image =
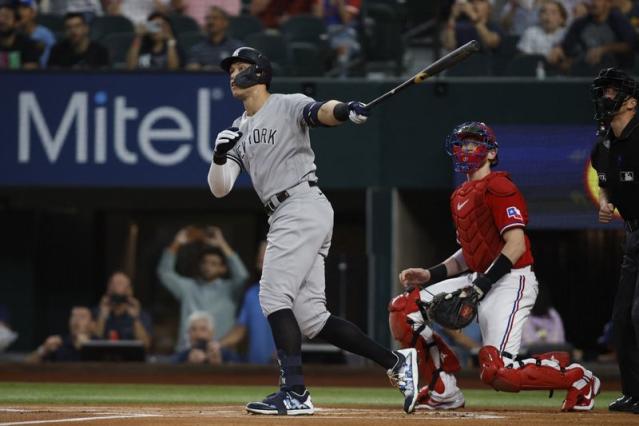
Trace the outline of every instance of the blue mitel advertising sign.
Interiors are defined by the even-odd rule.
[[[0,115],[2,122],[2,142],[0,146],[0,186],[39,186],[144,187],[153,186],[194,187],[205,186],[215,135],[243,112],[241,103],[233,99],[228,88],[228,77],[220,74],[160,73],[112,73],[108,74],[40,73],[2,73],[0,80],[3,100],[0,104]],[[242,186],[249,185],[249,179],[244,175],[237,184]]]

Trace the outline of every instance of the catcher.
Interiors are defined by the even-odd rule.
[[[491,128],[480,122],[467,122],[456,127],[446,140],[446,151],[452,158],[455,171],[467,174],[467,179],[451,196],[451,210],[461,248],[442,263],[427,269],[412,268],[401,271],[399,278],[406,292],[392,300],[389,306],[391,332],[403,347],[416,347],[420,363],[420,376],[431,381],[420,389],[417,406],[432,409],[454,409],[464,405],[463,395],[457,385],[454,374],[459,370],[459,364],[451,351],[429,327],[430,320],[448,328],[461,329],[477,316],[484,344],[479,353],[482,381],[499,391],[542,390],[567,389],[567,395],[561,407],[562,411],[591,411],[600,388],[600,380],[579,364],[570,364],[570,354],[562,352],[543,353],[528,359],[518,359],[523,325],[533,307],[538,291],[538,284],[532,268],[533,262],[529,240],[524,231],[527,221],[527,210],[523,197],[506,172],[491,172],[498,159],[498,144]]]

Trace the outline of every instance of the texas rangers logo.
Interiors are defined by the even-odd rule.
[[[523,220],[523,218],[520,211],[517,207],[513,206],[506,208],[507,218],[512,218],[518,220]]]
[[[460,317],[461,318],[465,320],[472,319],[473,316],[474,318],[474,312],[475,314],[473,307],[468,305],[463,305],[465,306],[462,306],[459,313]]]

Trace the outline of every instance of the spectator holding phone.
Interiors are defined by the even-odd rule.
[[[118,270],[112,274],[108,281],[106,294],[101,298],[99,306],[93,311],[96,319],[96,335],[100,338],[110,340],[140,340],[148,351],[151,343],[151,319],[149,314],[141,308],[141,304],[133,295],[131,280],[128,275]]]
[[[156,12],[151,14],[144,24],[138,25],[136,36],[133,41],[127,55],[127,69],[154,69],[175,70],[181,67],[184,61],[183,54],[177,45],[172,26],[167,16],[161,13]]]
[[[242,288],[249,275],[247,270],[240,258],[226,241],[220,229],[216,227],[208,227],[205,231],[191,226],[180,230],[176,235],[172,243],[164,252],[158,265],[157,272],[162,284],[171,292],[181,305],[180,321],[177,350],[184,350],[187,346],[187,336],[190,315],[197,311],[205,311],[212,317],[218,333],[222,336],[226,335],[234,325],[237,306]],[[177,253],[183,246],[190,243],[200,244],[201,248],[198,254],[198,270],[194,277],[182,275],[176,271]]]
[[[212,318],[207,312],[201,311],[196,311],[189,316],[188,323],[188,331],[189,347],[176,354],[175,359],[175,363],[207,364],[218,365],[222,363],[222,355],[219,343],[214,340],[215,333],[215,329]]]
[[[452,50],[470,41],[475,39],[479,41],[483,52],[489,52],[498,48],[501,42],[502,37],[501,30],[498,25],[491,21],[492,5],[493,0],[456,0],[452,6],[449,18],[442,34],[442,44],[448,50]]]

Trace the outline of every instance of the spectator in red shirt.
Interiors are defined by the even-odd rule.
[[[250,14],[258,17],[266,28],[277,28],[291,16],[302,14],[311,13],[311,0],[251,0],[249,8]]]

